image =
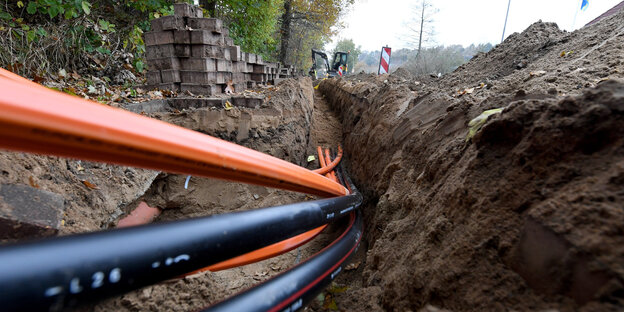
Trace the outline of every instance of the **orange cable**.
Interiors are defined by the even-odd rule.
[[[242,182],[279,188],[327,197],[344,195],[348,193],[345,187],[333,181],[323,178],[311,171],[280,159],[197,132],[150,118],[52,90],[29,81],[5,70],[0,71],[0,148],[105,162]]]
[[[317,146],[317,150],[319,157],[319,161],[321,169],[322,168],[327,167],[327,163],[324,157],[322,148],[319,146]],[[323,175],[329,179],[331,179],[331,175],[328,172]]]
[[[341,146],[338,146],[338,153],[336,159],[335,159],[330,163],[325,166],[318,169],[312,170],[314,172],[320,174],[325,174],[330,171],[334,169],[341,160],[343,153]]]
[[[184,275],[185,276],[207,271],[211,271],[214,272],[253,263],[273,257],[290,251],[306,243],[311,240],[328,226],[324,225],[317,228],[271,245],[221,262],[189,273]]]
[[[329,163],[331,161],[330,152],[328,148],[326,149],[325,150],[325,157],[326,163]],[[333,181],[338,182],[337,178],[333,170],[332,170],[328,173]]]

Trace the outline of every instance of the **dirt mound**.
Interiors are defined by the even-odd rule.
[[[446,81],[451,85],[464,84],[477,84],[483,81],[493,81],[504,77],[512,73],[516,70],[525,68],[531,63],[538,59],[548,52],[556,45],[566,40],[566,33],[560,30],[555,23],[546,23],[539,21],[529,26],[523,33],[514,33],[506,38],[504,42],[498,45],[488,52],[486,58],[485,53],[479,53],[468,63],[461,66],[447,77]]]
[[[624,304],[624,274],[621,263],[624,250],[622,177],[624,173],[624,84],[613,80],[624,78],[621,57],[624,46],[624,11],[616,16],[573,33],[560,33],[553,24],[536,23],[521,34],[513,35],[497,48],[438,80],[407,80],[402,77],[364,75],[325,81],[319,87],[342,118],[350,171],[371,204],[364,212],[369,246],[361,284],[339,299],[352,311],[361,306],[378,307],[388,310],[417,310],[432,305],[452,310],[619,310]],[[472,139],[466,139],[470,130],[469,122],[485,111],[501,107],[500,113],[491,115]],[[520,56],[526,56],[526,66],[515,66]]]

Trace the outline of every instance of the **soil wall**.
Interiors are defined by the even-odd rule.
[[[520,34],[514,34],[490,52],[478,56],[452,73],[439,79],[410,77],[405,71],[379,76],[360,74],[348,78],[325,80],[319,87],[343,121],[344,142],[350,173],[371,204],[365,211],[366,235],[369,245],[361,286],[342,299],[351,311],[363,306],[393,311],[429,309],[431,305],[452,310],[619,310],[624,306],[624,267],[621,260],[624,255],[624,92],[622,56],[624,51],[624,11],[614,17],[572,33],[560,32],[556,25],[538,22]],[[486,111],[500,107],[501,112],[491,115],[471,138],[469,122]]]

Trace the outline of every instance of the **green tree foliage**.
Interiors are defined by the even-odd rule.
[[[278,41],[274,35],[277,29],[277,20],[279,15],[283,0],[266,0],[262,1],[252,0],[220,0],[216,1],[208,1],[215,4],[206,4],[210,7],[208,13],[215,17],[223,19],[230,30],[230,35],[234,40],[235,44],[241,46],[241,49],[247,52],[260,54],[267,58],[269,58],[276,53]]]
[[[356,71],[355,65],[356,65],[358,58],[361,53],[361,46],[356,46],[352,39],[343,39],[337,42],[336,46],[332,52],[332,56],[336,52],[340,51],[341,52],[349,52],[349,57],[347,63],[348,73],[352,73]]]
[[[311,66],[310,52],[311,48],[321,49],[331,36],[336,34],[337,31],[342,28],[340,18],[343,14],[348,6],[354,3],[354,0],[284,0],[284,4],[280,21],[280,36],[281,40],[279,57],[280,63],[294,65],[300,68],[307,68]]]
[[[139,73],[143,68],[142,56],[145,50],[142,36],[144,31],[149,30],[151,19],[173,13],[173,0],[25,0],[7,3],[0,9],[0,67],[17,69],[20,74],[30,75],[43,71],[76,70],[91,68],[107,69],[111,71],[120,69],[108,65],[112,59],[130,53],[134,55],[130,61]]]

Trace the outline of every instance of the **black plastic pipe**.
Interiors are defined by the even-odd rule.
[[[253,311],[296,311],[304,307],[320,292],[342,271],[349,260],[357,251],[362,237],[362,224],[361,211],[352,212],[352,217],[346,230],[339,238],[316,255],[295,267],[265,282],[203,310],[204,312]]]
[[[67,236],[9,245],[0,248],[0,311],[55,311],[120,294],[181,275],[266,246],[310,230],[344,216],[359,206],[361,202],[360,196],[356,194],[339,197],[208,217]]]
[[[207,308],[202,312],[251,311],[296,311],[302,308],[335,279],[352,256],[357,252],[362,236],[362,223],[361,210],[352,211],[349,224],[341,236],[314,256],[289,270],[271,279]],[[361,204],[362,197],[345,173],[337,170],[341,178],[351,193],[358,198]]]

